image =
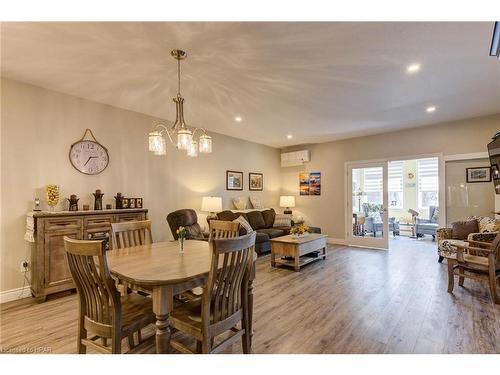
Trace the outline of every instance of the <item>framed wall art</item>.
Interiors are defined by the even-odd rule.
[[[262,191],[263,189],[263,174],[261,173],[251,173],[253,172],[249,173],[249,190],[252,191]]]
[[[234,190],[239,191],[243,190],[243,172],[226,170],[226,190]]]
[[[313,195],[317,196],[321,195],[321,172],[301,172],[299,175],[299,188],[301,196],[309,195]]]
[[[476,167],[472,168],[466,168],[466,183],[470,183],[491,182],[491,167]]]

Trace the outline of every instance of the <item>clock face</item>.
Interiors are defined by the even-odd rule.
[[[98,143],[93,141],[84,140],[76,143],[71,146],[69,157],[72,164],[76,169],[82,173],[92,175],[98,174],[106,168],[109,162],[109,156],[106,148]]]

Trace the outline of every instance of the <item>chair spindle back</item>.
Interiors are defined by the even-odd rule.
[[[112,245],[113,249],[117,249],[127,247],[131,247],[149,244],[153,242],[151,230],[151,220],[145,220],[143,221],[133,221],[116,223],[112,223]]]

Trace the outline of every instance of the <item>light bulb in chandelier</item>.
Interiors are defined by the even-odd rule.
[[[195,141],[191,141],[188,147],[187,151],[187,155],[191,157],[197,157],[198,155],[198,143]]]
[[[199,152],[202,153],[211,153],[212,151],[212,138],[206,134],[204,134],[199,137]]]

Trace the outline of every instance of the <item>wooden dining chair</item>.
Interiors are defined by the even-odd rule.
[[[236,222],[229,221],[215,220],[210,220],[209,229],[210,227],[209,237],[209,241],[215,239],[230,238],[239,237],[239,232],[240,224]]]
[[[130,353],[139,350],[154,339],[154,335],[146,340],[142,340],[141,329],[155,322],[155,316],[152,310],[152,299],[134,293],[124,296],[120,295],[110,274],[107,262],[106,253],[103,247],[102,241],[84,241],[72,239],[65,236],[64,243],[70,272],[75,283],[79,299],[79,311],[77,347],[79,353],[85,353],[88,347],[102,353],[121,353],[122,338],[128,337]],[[134,332],[137,332],[137,345],[134,339]],[[110,338],[112,344],[108,344]],[[94,334],[91,338],[89,334]]]
[[[209,242],[212,255],[211,266],[202,298],[197,300],[190,301],[176,309],[170,314],[170,321],[172,327],[195,338],[197,342],[196,352],[207,353],[218,353],[241,338],[244,353],[250,353],[250,333],[248,313],[248,288],[250,273],[253,261],[256,233],[252,232],[244,236],[231,238],[215,239]],[[189,348],[179,341],[171,340],[172,347],[183,353],[194,353]],[[220,335],[229,331],[230,335],[216,345],[214,340]]]
[[[111,224],[112,230],[112,245],[113,249],[151,244],[153,242],[151,228],[151,220],[145,220],[143,221],[133,221],[113,223]]]
[[[454,245],[457,249],[456,254],[456,258],[451,257],[447,258],[448,268],[448,292],[452,294],[454,287],[454,280],[455,276],[459,276],[459,285],[463,286],[465,277],[489,283],[490,290],[493,302],[500,305],[500,297],[497,291],[497,285],[500,289],[500,234],[497,234],[492,243],[467,240],[468,245]]]

